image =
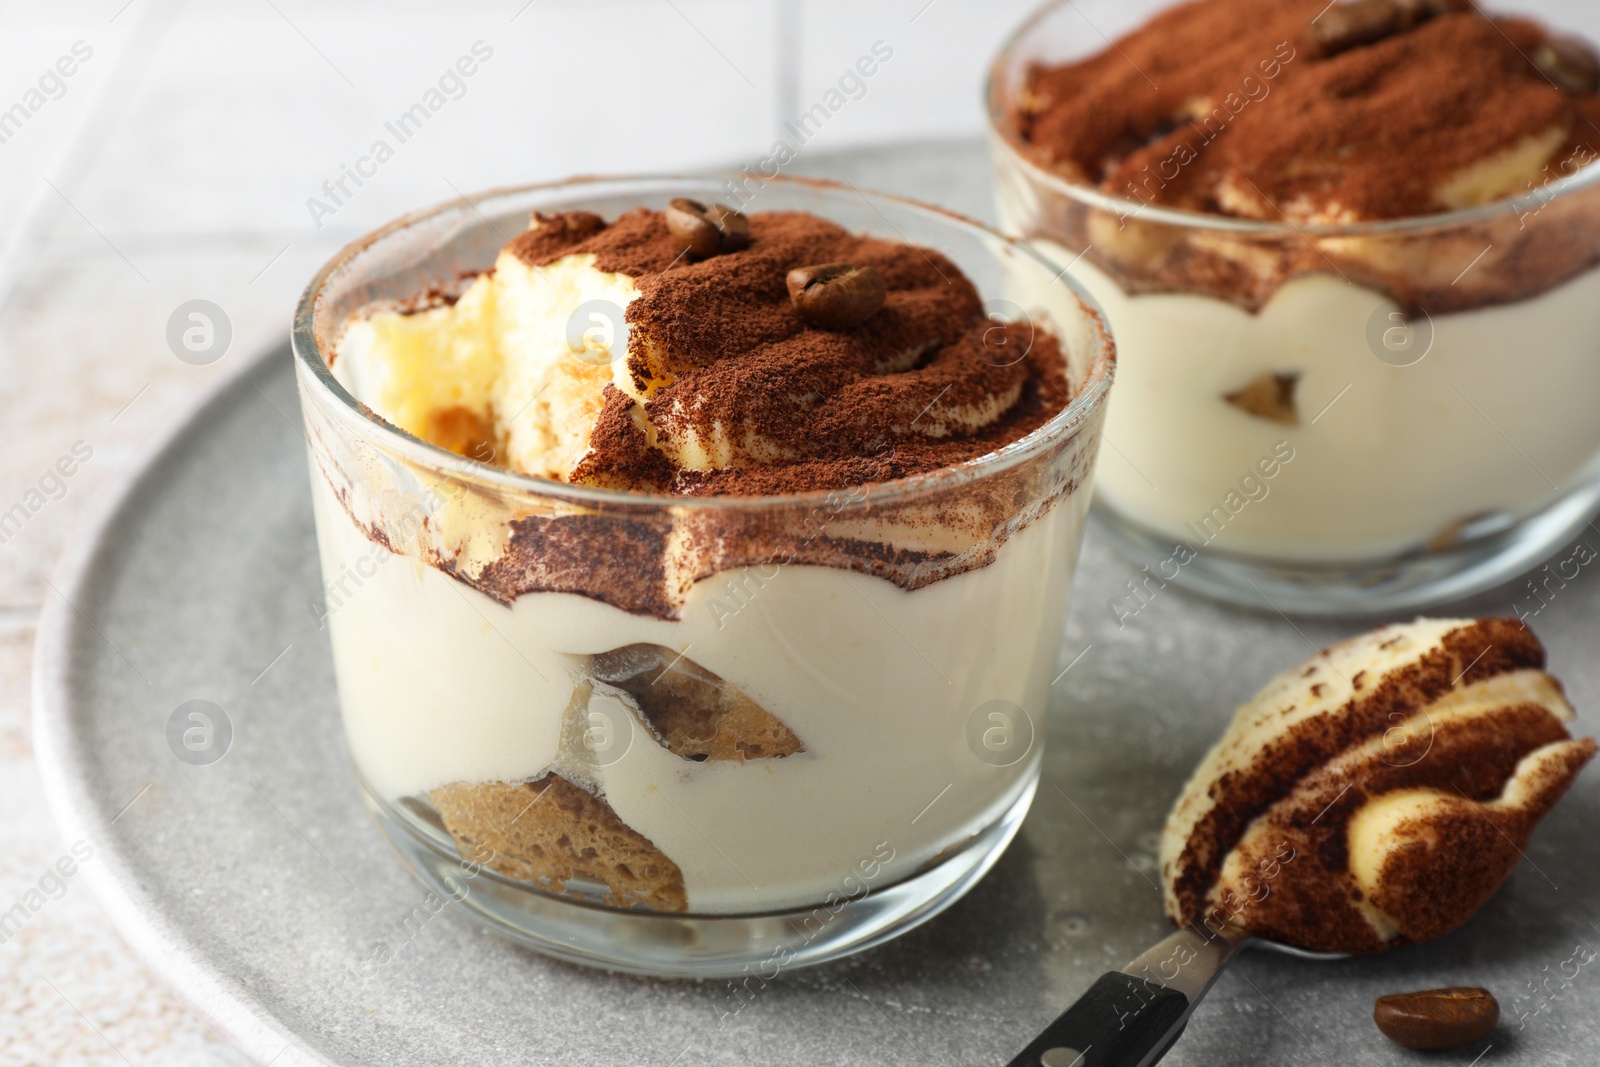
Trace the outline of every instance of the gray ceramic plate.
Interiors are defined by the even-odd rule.
[[[96,845],[85,873],[131,944],[249,1054],[277,1064],[659,1065],[1003,1064],[1097,976],[1165,934],[1155,882],[1153,838],[1184,776],[1239,703],[1272,674],[1359,626],[1307,625],[1220,609],[1168,588],[1120,627],[1111,608],[1134,573],[1090,534],[1066,637],[1040,795],[1023,833],[991,876],[948,913],[889,945],[842,963],[744,986],[625,979],[554,963],[488,935],[448,912],[433,916],[363,810],[345,761],[327,641],[311,606],[319,592],[303,445],[287,349],[244,368],[174,433],[65,560],[40,629],[35,738],[52,805],[68,836]],[[1451,984],[1487,984],[1499,994],[1507,1017],[1489,1043],[1427,1061],[1588,1065],[1600,1058],[1600,965],[1576,966],[1583,945],[1600,949],[1600,790],[1591,773],[1546,823],[1507,886],[1472,923],[1442,942],[1381,958],[1317,964],[1251,953],[1225,975],[1166,1062],[1174,1064],[1394,1064],[1425,1060],[1388,1044],[1370,1024],[1371,1000],[1383,992]],[[949,146],[833,161],[826,169],[858,181],[982,210],[981,151]],[[1600,576],[1582,572],[1534,619],[1579,709],[1600,705]],[[232,728],[224,757],[209,765],[180,761],[168,724],[194,699],[220,706]],[[1509,613],[1520,594],[1510,589],[1461,610]]]

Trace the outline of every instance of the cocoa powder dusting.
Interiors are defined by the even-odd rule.
[[[508,246],[520,259],[537,268],[571,255],[594,255],[597,270],[633,276],[641,295],[627,306],[629,369],[637,386],[664,381],[643,405],[613,388],[590,440],[590,452],[570,475],[573,483],[690,495],[762,495],[842,488],[932,471],[974,459],[1030,434],[1066,407],[1070,399],[1065,358],[1056,339],[1025,324],[1004,325],[988,318],[976,288],[948,258],[935,250],[854,235],[832,222],[802,212],[753,213],[749,248],[697,261],[683,254],[660,213],[641,209],[606,224],[586,212],[544,216]],[[834,262],[875,267],[889,283],[885,305],[863,324],[839,331],[811,326],[796,311],[786,286],[787,272],[797,267]],[[674,442],[709,442],[729,459],[708,469],[681,468],[666,456]]]
[[[1195,825],[1175,883],[1175,894],[1186,911],[1198,913],[1228,854],[1258,817],[1292,793],[1304,776],[1346,751],[1386,731],[1456,687],[1512,671],[1545,667],[1545,651],[1535,634],[1517,619],[1495,618],[1449,632],[1437,647],[1406,668],[1388,673],[1373,689],[1357,695],[1337,714],[1303,720],[1261,753],[1247,772],[1232,774],[1214,786],[1214,807]]]
[[[875,489],[882,483],[958,466],[1013,443],[1050,423],[1073,399],[1067,357],[1056,338],[1026,321],[1009,325],[988,317],[977,289],[948,258],[935,250],[850,234],[834,223],[804,213],[752,213],[748,246],[702,258],[686,254],[659,212],[639,209],[608,222],[588,211],[541,215],[506,250],[536,269],[570,256],[592,256],[597,271],[631,276],[639,294],[626,306],[628,376],[642,400],[610,382],[603,387],[600,413],[569,481],[590,487],[682,495],[783,497],[820,491],[821,499],[786,500],[754,508],[682,508],[612,501],[572,510],[514,509],[501,555],[480,568],[457,557],[459,530],[420,551],[423,561],[506,605],[533,592],[571,592],[647,618],[678,619],[689,589],[718,573],[801,564],[853,571],[915,590],[989,564],[1007,541],[1085,484],[1094,456],[1093,444],[1066,434],[1034,459],[982,477],[880,502]],[[811,325],[795,309],[785,279],[797,267],[833,263],[876,268],[888,293],[866,320],[838,329]],[[351,515],[369,537],[380,534]]]
[[[1548,180],[1594,159],[1600,142],[1600,94],[1565,90],[1534,64],[1549,36],[1539,24],[1520,17],[1487,17],[1471,4],[1333,55],[1320,55],[1310,33],[1311,21],[1328,8],[1326,0],[1201,0],[1167,10],[1102,53],[1076,64],[1034,71],[1009,119],[1028,150],[1046,166],[1120,197],[1216,214],[1335,222],[1408,217],[1464,206],[1440,200],[1446,183],[1474,164],[1501,155],[1534,137],[1552,136]],[[1498,196],[1526,192],[1521,181]]]
[[[1565,724],[1540,703],[1509,700],[1468,715],[1429,717],[1426,747],[1419,755],[1370,745],[1396,724],[1415,718],[1450,693],[1500,675],[1544,668],[1545,651],[1535,635],[1517,618],[1479,619],[1452,630],[1417,660],[1385,674],[1335,713],[1304,722],[1235,773],[1220,777],[1210,791],[1216,806],[1195,825],[1174,868],[1166,872],[1175,900],[1174,923],[1198,922],[1216,913],[1264,938],[1319,951],[1370,953],[1441,936],[1467,920],[1495,891],[1518,859],[1531,831],[1597,750],[1593,740],[1573,741]],[[1446,805],[1415,826],[1414,848],[1390,852],[1368,899],[1358,885],[1351,868],[1350,825],[1370,803],[1395,792],[1435,793]],[[1493,806],[1524,760],[1537,751],[1557,752],[1523,803]],[[1221,900],[1225,868],[1260,873],[1271,889],[1246,899]],[[1392,937],[1381,937],[1362,905],[1375,906],[1397,926]]]

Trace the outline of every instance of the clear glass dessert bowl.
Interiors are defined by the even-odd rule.
[[[293,334],[341,709],[354,768],[376,820],[417,878],[485,924],[554,957],[652,975],[762,977],[869,947],[924,921],[957,899],[993,864],[1021,824],[1037,784],[1045,723],[1115,355],[1093,301],[1030,247],[932,207],[814,181],[763,181],[746,210],[811,212],[852,230],[942,251],[995,307],[1060,341],[1070,379],[1071,403],[1036,432],[967,463],[840,491],[754,497],[648,495],[532,477],[453,454],[398,429],[351,395],[329,366],[342,325],[368,306],[456,292],[537,212],[590,211],[609,218],[684,196],[714,202],[730,187],[718,179],[594,179],[494,192],[409,215],[343,250],[310,284],[297,310]],[[571,359],[593,359],[584,332],[618,325],[587,305],[574,309]]]
[[[1600,507],[1600,227],[1600,168],[1569,158],[1549,167],[1550,183],[1486,206],[1393,220],[1329,224],[1224,216],[1159,206],[1155,170],[1121,196],[1068,179],[1043,162],[1018,129],[1018,106],[1033,71],[1083,59],[1107,45],[1065,1],[1045,6],[1004,46],[987,84],[993,160],[1002,225],[1062,261],[1106,311],[1122,361],[1097,478],[1097,512],[1124,551],[1147,568],[1142,584],[1108,609],[1126,621],[1169,582],[1250,607],[1303,615],[1365,614],[1416,608],[1478,593],[1535,566],[1573,539]],[[1271,108],[1272,79],[1288,64],[1309,62],[1302,39],[1242,71],[1234,108]],[[1202,141],[1230,119],[1206,115]],[[1190,160],[1173,158],[1168,180]]]

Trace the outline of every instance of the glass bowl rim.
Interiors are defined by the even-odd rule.
[[[1007,37],[989,66],[982,90],[992,148],[1005,150],[1009,162],[1023,167],[1052,190],[1092,208],[1121,216],[1188,229],[1201,229],[1233,234],[1281,238],[1341,238],[1400,235],[1460,227],[1540,209],[1557,200],[1600,184],[1600,161],[1591,163],[1572,174],[1519,195],[1470,208],[1399,218],[1340,223],[1299,223],[1289,220],[1256,220],[1146,204],[1074,182],[1039,165],[1022,150],[1000,99],[1004,94],[1003,78],[1019,50],[1041,29],[1043,23],[1064,8],[1074,8],[1073,0],[1047,0]]]
[[[480,206],[488,201],[570,190],[642,187],[641,195],[664,188],[699,192],[750,176],[739,171],[682,175],[660,174],[586,176],[496,188],[439,202],[401,216],[347,244],[315,273],[296,303],[291,334],[296,365],[332,403],[328,405],[351,429],[420,465],[463,480],[580,505],[729,509],[832,505],[842,495],[864,490],[861,504],[887,504],[934,493],[1016,467],[1080,433],[1090,416],[1102,405],[1114,379],[1117,361],[1115,340],[1105,314],[1096,301],[1066,270],[1028,243],[951,210],[903,196],[858,188],[852,183],[819,178],[759,175],[759,181],[818,191],[825,195],[857,195],[877,211],[875,200],[925,215],[935,221],[1001,243],[1055,276],[1052,285],[1062,287],[1075,298],[1095,339],[1087,374],[1066,408],[1029,434],[981,456],[949,467],[891,480],[789,494],[701,496],[638,492],[579,485],[515,472],[451,452],[404,431],[360,402],[333,376],[317,341],[315,316],[331,279],[385,239],[465,207],[487,220]]]

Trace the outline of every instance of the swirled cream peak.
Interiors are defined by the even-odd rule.
[[[528,474],[588,485],[690,494],[767,493],[858,485],[941,468],[979,456],[1034,431],[1066,405],[1065,365],[1054,338],[989,319],[976,288],[938,251],[857,235],[809,213],[753,213],[748,248],[701,260],[684,254],[659,212],[640,209],[609,222],[584,211],[537,217],[454,301],[419,297],[414,308],[375,308],[347,323],[336,347],[334,372],[356,397],[402,428],[433,443]],[[785,278],[793,268],[839,262],[875,268],[888,280],[888,299],[868,320],[847,330],[808,325],[792,304]]]
[[[1319,951],[1370,952],[1441,936],[1470,919],[1515,867],[1537,822],[1551,809],[1596,751],[1596,743],[1567,733],[1574,714],[1559,683],[1544,671],[1545,652],[1534,634],[1516,620],[1419,620],[1352,638],[1276,678],[1239,710],[1222,740],[1208,753],[1180,796],[1163,832],[1161,858],[1167,910],[1174,923],[1233,923],[1271,940]]]

